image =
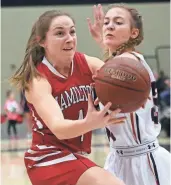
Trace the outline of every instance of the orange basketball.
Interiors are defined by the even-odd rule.
[[[141,62],[134,59],[123,57],[116,57],[108,60],[102,67],[98,72],[96,77],[95,78],[95,89],[98,97],[101,102],[104,106],[107,102],[111,102],[112,104],[111,110],[115,110],[116,108],[120,108],[122,113],[127,113],[135,111],[141,107],[142,106],[143,106],[149,96],[151,85],[149,73]]]

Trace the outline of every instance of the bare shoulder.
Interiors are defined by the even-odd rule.
[[[104,64],[104,62],[98,58],[96,57],[89,56],[84,54],[84,55],[86,59],[90,69],[93,74],[95,74],[97,70],[101,68]]]
[[[104,62],[98,58],[96,57],[89,56],[84,54],[85,57],[88,63],[90,63],[90,65],[94,65],[95,64],[99,65],[100,67],[105,64],[104,63]]]
[[[30,84],[29,86],[29,90],[25,92],[25,94],[27,101],[31,103],[37,99],[42,98],[46,95],[50,93],[51,93],[51,86],[49,82],[48,82],[46,78],[40,77],[36,78],[34,78]]]

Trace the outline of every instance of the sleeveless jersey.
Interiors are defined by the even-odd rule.
[[[88,93],[93,95],[93,91],[90,85],[93,81],[92,78],[92,74],[90,70],[86,60],[83,54],[76,52],[73,60],[71,64],[71,74],[67,79],[62,75],[49,63],[45,57],[41,63],[37,67],[38,71],[46,77],[51,86],[52,90],[52,95],[60,107],[65,119],[75,120],[82,119],[86,116],[87,111],[88,107]],[[91,132],[87,133],[82,136],[70,139],[60,140],[51,132],[44,122],[37,113],[33,105],[28,103],[32,116],[33,120],[33,136],[32,145],[30,149],[26,152],[25,157],[25,162],[28,167],[37,166],[48,166],[48,165],[76,159],[76,157],[72,153],[91,153]]]
[[[160,123],[158,123],[158,117],[157,96],[157,90],[155,84],[155,79],[153,74],[150,68],[141,54],[134,52],[131,53],[136,56],[142,63],[149,73],[149,74],[151,81],[151,91],[149,97],[149,98],[146,103],[144,108],[139,108],[136,112],[123,114],[122,113],[118,114],[118,118],[119,117],[125,116],[126,118],[125,123],[121,124],[111,125],[106,128],[108,137],[110,141],[110,146],[114,147],[127,146],[136,146],[156,139],[160,131],[161,127]]]

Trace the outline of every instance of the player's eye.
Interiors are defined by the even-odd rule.
[[[75,30],[71,30],[70,34],[73,35],[77,32]]]
[[[116,21],[117,26],[118,25],[122,25],[123,23],[119,21]]]
[[[65,34],[63,33],[65,32],[59,31],[55,34],[58,36],[61,36]]]
[[[105,24],[103,25],[108,25],[110,23],[107,21],[103,23]]]

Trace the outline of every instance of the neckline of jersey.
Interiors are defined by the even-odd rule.
[[[63,78],[63,79],[67,79],[67,77],[66,77],[57,71],[53,66],[46,58],[45,56],[42,61],[43,64],[47,66],[50,71],[57,76]],[[71,68],[70,76],[72,76],[74,67],[74,62],[72,59]]]

